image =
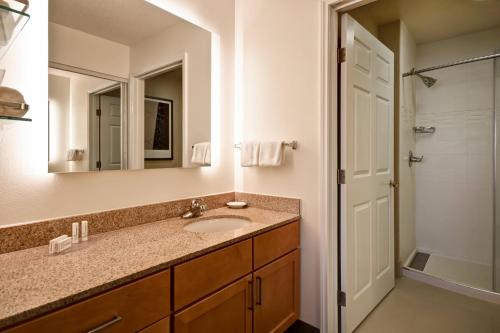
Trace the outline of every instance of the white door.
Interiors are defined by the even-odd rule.
[[[342,308],[342,319],[343,332],[352,332],[394,286],[394,237],[393,214],[393,194],[390,185],[393,175],[393,128],[394,56],[392,52],[351,17],[345,13],[341,18],[342,26],[341,47],[346,48],[346,61],[341,64],[341,117],[340,121],[341,143],[341,168],[345,170],[345,184],[341,186],[341,222],[341,288],[346,294],[346,306]]]
[[[101,95],[100,98],[100,108],[101,112],[100,121],[100,152],[101,170],[119,170],[121,167],[121,104],[120,97]]]

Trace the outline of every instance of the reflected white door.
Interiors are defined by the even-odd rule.
[[[392,52],[351,17],[345,13],[341,18],[342,28],[341,46],[346,49],[346,61],[341,64],[341,118],[340,122],[341,142],[341,168],[345,170],[345,184],[341,186],[341,234],[341,286],[346,295],[346,307],[342,307],[342,324],[344,332],[352,332],[394,286],[394,237],[393,214],[393,194],[390,185],[393,175],[393,128],[394,56]]]
[[[101,95],[100,98],[100,108],[101,112],[100,121],[100,150],[101,170],[119,170],[121,167],[121,106],[120,97],[116,97]]]

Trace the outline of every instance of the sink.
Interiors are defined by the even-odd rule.
[[[190,223],[184,226],[184,230],[191,232],[207,233],[218,232],[231,231],[239,229],[245,226],[251,222],[248,219],[236,217],[218,217],[214,218],[210,218]]]

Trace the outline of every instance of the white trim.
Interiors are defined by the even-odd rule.
[[[132,75],[130,81],[130,104],[129,139],[129,148],[130,152],[128,162],[130,169],[144,169],[144,101],[144,87],[146,79],[175,69],[182,66],[182,93],[183,135],[182,149],[183,159],[183,168],[186,154],[190,147],[186,141],[188,124],[187,115],[188,111],[187,100],[188,93],[187,76],[188,70],[187,66],[188,53],[186,51],[181,55],[175,57],[169,62],[159,66],[155,66],[150,69],[140,73]]]
[[[47,67],[52,68],[71,72],[89,76],[100,78],[112,81],[115,81],[123,83],[128,83],[128,79],[104,73],[94,71],[82,68],[64,64],[51,61],[50,60]]]
[[[417,251],[416,247],[410,254],[404,262],[402,267],[400,268],[403,269],[405,267],[409,267],[411,263],[416,255]]]
[[[467,296],[490,302],[500,304],[500,294],[494,292],[476,288],[471,286],[464,285],[457,283],[449,281],[444,280],[437,277],[432,276],[421,271],[415,270],[407,267],[402,269],[403,276],[428,284],[454,292]]]

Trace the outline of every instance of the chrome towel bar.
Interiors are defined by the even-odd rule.
[[[296,150],[298,146],[298,142],[295,140],[289,142],[285,142],[282,144],[286,147],[288,147],[294,150]],[[238,148],[237,149],[241,148],[241,143],[238,143],[234,145],[234,148]]]

